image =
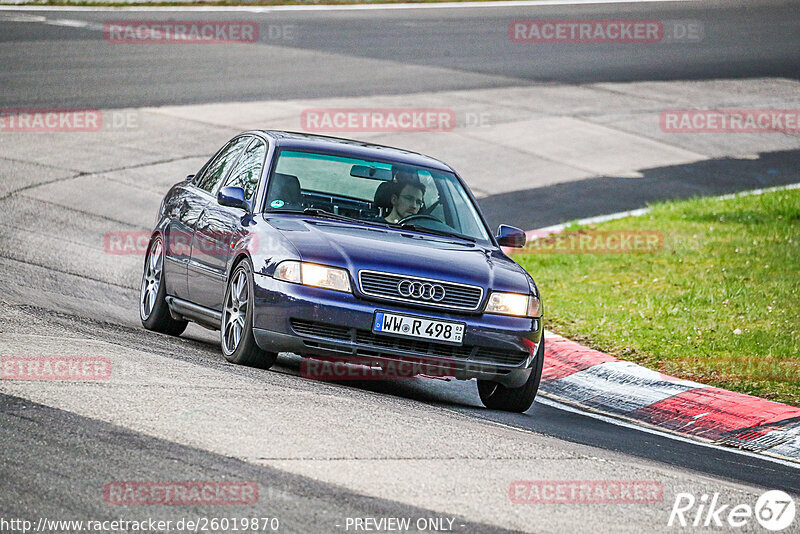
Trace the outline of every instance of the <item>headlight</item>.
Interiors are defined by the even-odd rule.
[[[492,292],[487,303],[484,313],[490,313],[526,317],[538,317],[540,313],[540,302],[538,298],[532,295],[500,292]]]
[[[280,263],[275,270],[274,277],[284,281],[339,291],[347,292],[351,292],[348,272],[343,269],[328,267],[312,263],[289,260]]]

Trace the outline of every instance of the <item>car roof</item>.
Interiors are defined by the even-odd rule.
[[[396,148],[355,140],[311,134],[287,131],[271,130],[257,130],[250,133],[258,133],[272,139],[277,147],[304,150],[319,151],[343,156],[369,160],[371,159],[430,168],[443,171],[455,172],[450,166],[434,158],[421,154]]]

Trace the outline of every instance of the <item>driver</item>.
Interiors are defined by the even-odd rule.
[[[424,203],[425,187],[416,175],[416,173],[408,174],[401,172],[396,176],[397,182],[395,188],[395,192],[391,197],[392,210],[385,219],[388,223],[396,223],[405,218],[418,214]]]

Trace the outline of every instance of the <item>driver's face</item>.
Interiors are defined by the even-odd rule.
[[[398,215],[402,218],[408,217],[417,214],[423,205],[423,194],[421,190],[407,184],[398,195],[393,196],[393,200],[394,208]]]

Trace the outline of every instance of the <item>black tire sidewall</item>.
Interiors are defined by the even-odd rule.
[[[515,388],[508,388],[500,384],[495,384],[485,381],[478,381],[478,390],[482,401],[487,408],[507,411],[520,412],[526,411],[532,404],[538,391],[543,370],[544,352],[544,334],[542,333],[540,344],[537,350],[536,361],[527,380],[522,386]],[[491,394],[485,390],[492,388]]]

